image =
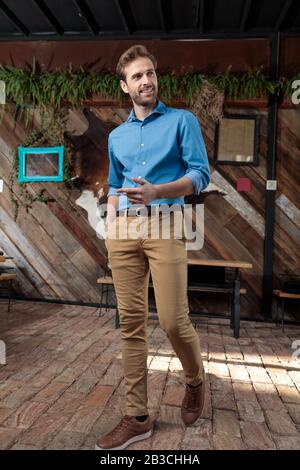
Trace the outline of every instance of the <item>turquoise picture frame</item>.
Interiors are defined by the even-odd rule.
[[[18,176],[18,181],[23,183],[28,182],[62,182],[64,179],[63,169],[64,163],[64,146],[48,147],[26,147],[18,146],[19,167]],[[58,171],[57,175],[52,176],[38,175],[30,176],[26,176],[26,156],[29,154],[58,154]]]

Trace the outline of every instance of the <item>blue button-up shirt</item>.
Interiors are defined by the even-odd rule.
[[[127,196],[116,192],[116,189],[123,187],[139,187],[140,185],[132,181],[131,177],[139,177],[145,179],[153,184],[162,184],[175,181],[184,176],[190,178],[193,183],[195,193],[199,194],[210,182],[210,173],[206,150],[198,120],[192,113],[186,110],[168,107],[159,100],[157,105],[152,112],[142,121],[137,118],[133,109],[126,121],[110,133],[108,143],[110,162],[108,180],[109,189],[108,196],[119,195],[119,209],[124,209],[131,206]],[[152,200],[150,205],[167,204],[184,204],[184,196],[175,198],[164,198]]]

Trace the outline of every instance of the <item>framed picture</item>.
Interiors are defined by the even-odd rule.
[[[239,114],[235,115],[225,115],[216,128],[215,151],[214,162],[215,164],[258,165],[259,124],[260,120],[259,116],[251,115],[244,115]]]
[[[51,147],[18,147],[19,165],[18,182],[35,182],[40,181],[53,182],[59,182],[63,181],[63,170],[64,148],[63,146]]]

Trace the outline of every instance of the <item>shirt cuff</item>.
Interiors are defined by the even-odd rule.
[[[119,188],[109,187],[109,191],[108,192],[107,197],[112,196],[120,196],[121,194],[117,192],[117,189]]]
[[[196,194],[200,194],[201,192],[206,186],[203,185],[201,174],[197,171],[195,170],[189,170],[184,176],[188,177],[192,182],[194,187],[194,193]]]

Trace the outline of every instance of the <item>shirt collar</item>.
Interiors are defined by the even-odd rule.
[[[162,102],[159,99],[158,102],[156,106],[151,113],[146,119],[150,116],[154,114],[164,114],[166,111],[167,106]],[[133,108],[130,113],[128,117],[127,122],[141,121],[135,116],[134,108]]]

